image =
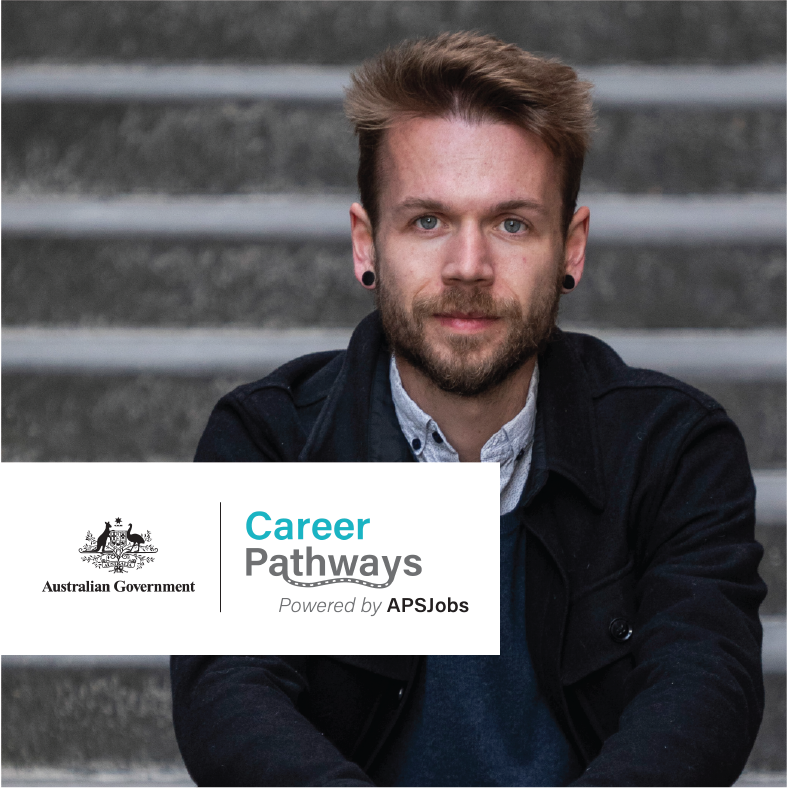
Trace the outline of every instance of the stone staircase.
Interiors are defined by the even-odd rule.
[[[785,785],[785,238],[784,4],[779,2],[233,2],[7,2],[3,3],[3,271],[2,459],[6,461],[189,461],[215,400],[236,384],[260,377],[288,357],[346,342],[348,331],[372,306],[352,276],[346,212],[355,191],[356,152],[338,100],[348,67],[400,39],[452,29],[478,29],[566,60],[598,84],[599,128],[582,185],[592,215],[588,270],[580,288],[564,301],[560,324],[605,337],[631,363],[665,369],[717,397],[742,429],[758,484],[758,537],[765,546],[767,708],[762,730],[741,784]],[[171,731],[166,663],[160,658],[15,658],[3,658],[3,784],[188,784]]]

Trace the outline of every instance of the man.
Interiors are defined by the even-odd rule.
[[[587,86],[567,66],[535,57],[490,37],[453,33],[391,49],[356,73],[345,106],[359,136],[361,202],[350,209],[356,279],[375,293],[378,310],[359,324],[346,351],[304,356],[219,401],[197,451],[198,461],[500,461],[501,474],[501,651],[499,657],[176,657],[172,664],[176,732],[189,771],[200,784],[247,785],[651,785],[732,784],[746,763],[763,711],[758,609],[766,590],[756,571],[762,550],[753,540],[753,486],[741,437],[718,403],[666,375],[629,368],[600,340],[555,329],[559,298],[581,282],[590,211],[575,206],[592,119]]]

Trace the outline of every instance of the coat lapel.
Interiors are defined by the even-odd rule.
[[[582,361],[566,334],[556,329],[555,337],[539,360],[540,378],[537,405],[537,413],[543,425],[546,462],[548,469],[559,473],[575,484],[596,508],[604,508],[606,497],[599,446],[593,410],[593,401],[590,383]]]
[[[539,359],[540,376],[537,406],[537,420],[531,469],[520,512],[528,536],[526,552],[526,624],[529,649],[542,691],[563,730],[567,732],[577,748],[587,757],[581,746],[582,739],[574,728],[563,691],[560,667],[571,593],[566,538],[570,542],[573,529],[583,529],[583,522],[565,522],[560,518],[552,496],[539,496],[539,492],[545,485],[556,482],[549,475],[556,474],[573,484],[595,508],[603,508],[606,496],[601,467],[591,388],[584,366],[569,337],[556,329],[554,339]]]
[[[373,312],[360,323],[352,335],[341,369],[331,389],[324,407],[298,459],[307,462],[399,462],[414,460],[397,421],[391,395],[388,369],[389,355],[377,311]]]
[[[377,358],[381,350],[383,338],[378,315],[373,311],[355,329],[344,357],[344,362],[318,419],[297,460],[311,462],[367,462],[368,448],[368,425],[372,388],[374,382]]]

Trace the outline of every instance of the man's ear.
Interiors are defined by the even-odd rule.
[[[353,252],[354,271],[356,279],[365,287],[373,287],[363,283],[362,278],[365,273],[370,272],[375,273],[375,260],[372,227],[367,212],[359,203],[353,203],[350,209],[351,233]]]
[[[586,246],[588,241],[590,212],[588,207],[582,205],[575,213],[569,226],[564,247],[564,258],[565,274],[571,275],[574,279],[575,285],[579,284],[584,270]]]

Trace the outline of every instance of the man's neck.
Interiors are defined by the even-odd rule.
[[[404,359],[397,355],[396,361],[403,387],[412,400],[426,413],[435,420],[453,448],[458,452],[460,461],[480,461],[481,450],[489,438],[515,417],[525,406],[531,379],[536,361],[534,357],[493,390],[474,397],[468,397],[444,392],[432,383],[430,379]]]

